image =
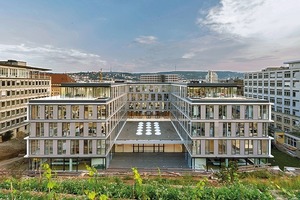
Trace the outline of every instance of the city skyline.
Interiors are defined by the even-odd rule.
[[[0,31],[0,46],[1,60],[13,59],[26,61],[30,66],[49,68],[54,72],[98,71],[102,69],[106,71],[137,72],[147,72],[196,70],[200,71],[205,70],[256,71],[269,66],[280,66],[284,61],[299,60],[300,25],[299,18],[300,1],[294,0],[272,0],[236,1],[232,0],[190,1],[169,0],[165,1],[116,1],[85,1],[81,0],[75,1],[68,0],[62,1],[53,1],[13,0],[11,1],[1,1],[0,21],[3,27]]]

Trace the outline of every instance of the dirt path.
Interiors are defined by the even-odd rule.
[[[26,151],[26,141],[23,139],[16,138],[6,142],[0,143],[0,169],[7,169],[18,170],[18,168],[21,168],[22,169],[25,162],[25,160],[22,155],[25,155]]]

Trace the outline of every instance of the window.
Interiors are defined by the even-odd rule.
[[[240,140],[231,140],[231,152],[233,155],[240,154]]]
[[[227,105],[219,105],[219,119],[227,119]]]
[[[57,151],[58,155],[66,154],[66,140],[58,140],[57,143]]]
[[[214,140],[205,140],[205,154],[214,154]]]
[[[214,117],[214,106],[212,105],[206,105],[206,119],[213,119]]]
[[[71,140],[70,143],[70,154],[74,154],[73,155],[75,154],[79,154],[79,140]]]
[[[84,108],[84,115],[85,119],[92,119],[93,115],[93,106],[91,105],[85,105]]]
[[[87,154],[92,154],[92,140],[84,140],[84,152],[82,153]]]
[[[58,133],[57,128],[57,123],[53,122],[50,122],[49,125],[49,135],[50,137],[57,136],[57,131]]]
[[[236,136],[244,136],[244,123],[240,122],[238,123],[236,123]]]
[[[44,149],[44,153],[45,155],[49,155],[53,154],[53,140],[45,140]]]
[[[40,145],[39,140],[30,140],[30,154],[33,155],[39,155],[40,153]]]
[[[105,119],[106,117],[106,106],[104,105],[101,105],[97,106],[97,118],[100,119]]]
[[[66,106],[64,105],[59,105],[58,108],[58,119],[66,119]]]
[[[79,106],[75,105],[73,105],[71,106],[72,114],[72,119],[79,119]]]
[[[44,136],[44,123],[38,122],[36,124],[36,137],[40,137]]]
[[[105,146],[105,140],[97,140],[97,154],[100,155],[104,155],[105,153],[105,148],[106,144]]]
[[[246,155],[253,154],[253,140],[245,140],[245,144],[244,142],[245,146],[245,153]]]
[[[218,140],[218,153],[221,154],[227,154],[227,140]]]

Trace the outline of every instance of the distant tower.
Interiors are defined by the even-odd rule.
[[[102,82],[103,81],[102,68],[101,69],[99,73],[99,81]]]
[[[209,70],[207,75],[206,76],[206,82],[211,83],[218,83],[218,76],[216,72],[212,71]]]

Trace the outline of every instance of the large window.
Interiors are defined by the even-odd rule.
[[[57,143],[57,151],[58,155],[66,154],[66,140],[58,140]]]
[[[45,155],[49,155],[53,154],[53,140],[45,140],[44,147],[44,153]]]
[[[231,152],[233,155],[240,154],[240,140],[231,140],[231,146],[232,144],[231,149],[232,152]]]
[[[247,105],[245,111],[245,119],[253,119],[253,105]]]
[[[205,154],[214,154],[214,140],[205,140]]]
[[[201,106],[199,105],[192,105],[192,118],[196,119],[200,119],[201,118],[200,113],[201,115]]]
[[[73,154],[79,154],[79,140],[70,140],[70,153]]]
[[[220,105],[219,108],[219,119],[227,119],[227,105]]]
[[[72,119],[79,119],[79,106],[75,105],[73,105],[71,106],[72,114]]]
[[[245,153],[246,155],[253,154],[253,140],[245,140]]]
[[[105,119],[106,117],[106,106],[104,105],[101,105],[97,106],[97,118],[100,119]]]
[[[76,122],[75,125],[75,136],[83,136],[84,134],[84,127],[83,122]]]
[[[84,154],[92,154],[92,140],[84,140]]]
[[[105,153],[105,140],[97,140],[97,154],[100,155],[104,155]]]
[[[85,105],[84,108],[84,118],[87,119],[92,119],[93,115],[93,106],[91,105]]]
[[[206,119],[213,119],[214,117],[214,105],[206,105]]]
[[[198,137],[201,136],[205,136],[205,123],[203,122],[193,122],[192,125],[192,136]]]
[[[232,119],[240,119],[240,106],[238,105],[232,105]]]
[[[244,123],[240,122],[238,123],[236,123],[236,136],[244,136]]]
[[[62,124],[62,136],[69,136],[70,134],[70,123],[64,122]]]
[[[223,123],[223,137],[230,137],[231,135],[231,123]]]
[[[194,140],[193,143],[192,154],[195,154],[200,155],[201,153],[201,140]]]
[[[31,108],[31,119],[40,119],[40,106],[38,105],[32,105]]]
[[[40,153],[40,145],[39,140],[30,140],[30,154],[33,155],[39,155]]]
[[[53,122],[52,122],[50,123],[49,124],[49,135],[50,137],[55,136],[57,136],[57,131],[58,133],[57,128],[57,123]]]
[[[227,154],[227,140],[218,140],[218,153],[221,154]]]
[[[88,136],[96,136],[97,131],[97,127],[95,122],[89,122],[88,125]]]
[[[59,105],[58,108],[58,119],[66,119],[66,106],[64,105]]]
[[[53,106],[47,105],[45,107],[45,119],[53,119]]]
[[[44,136],[44,123],[38,122],[36,124],[36,137],[40,137]]]

